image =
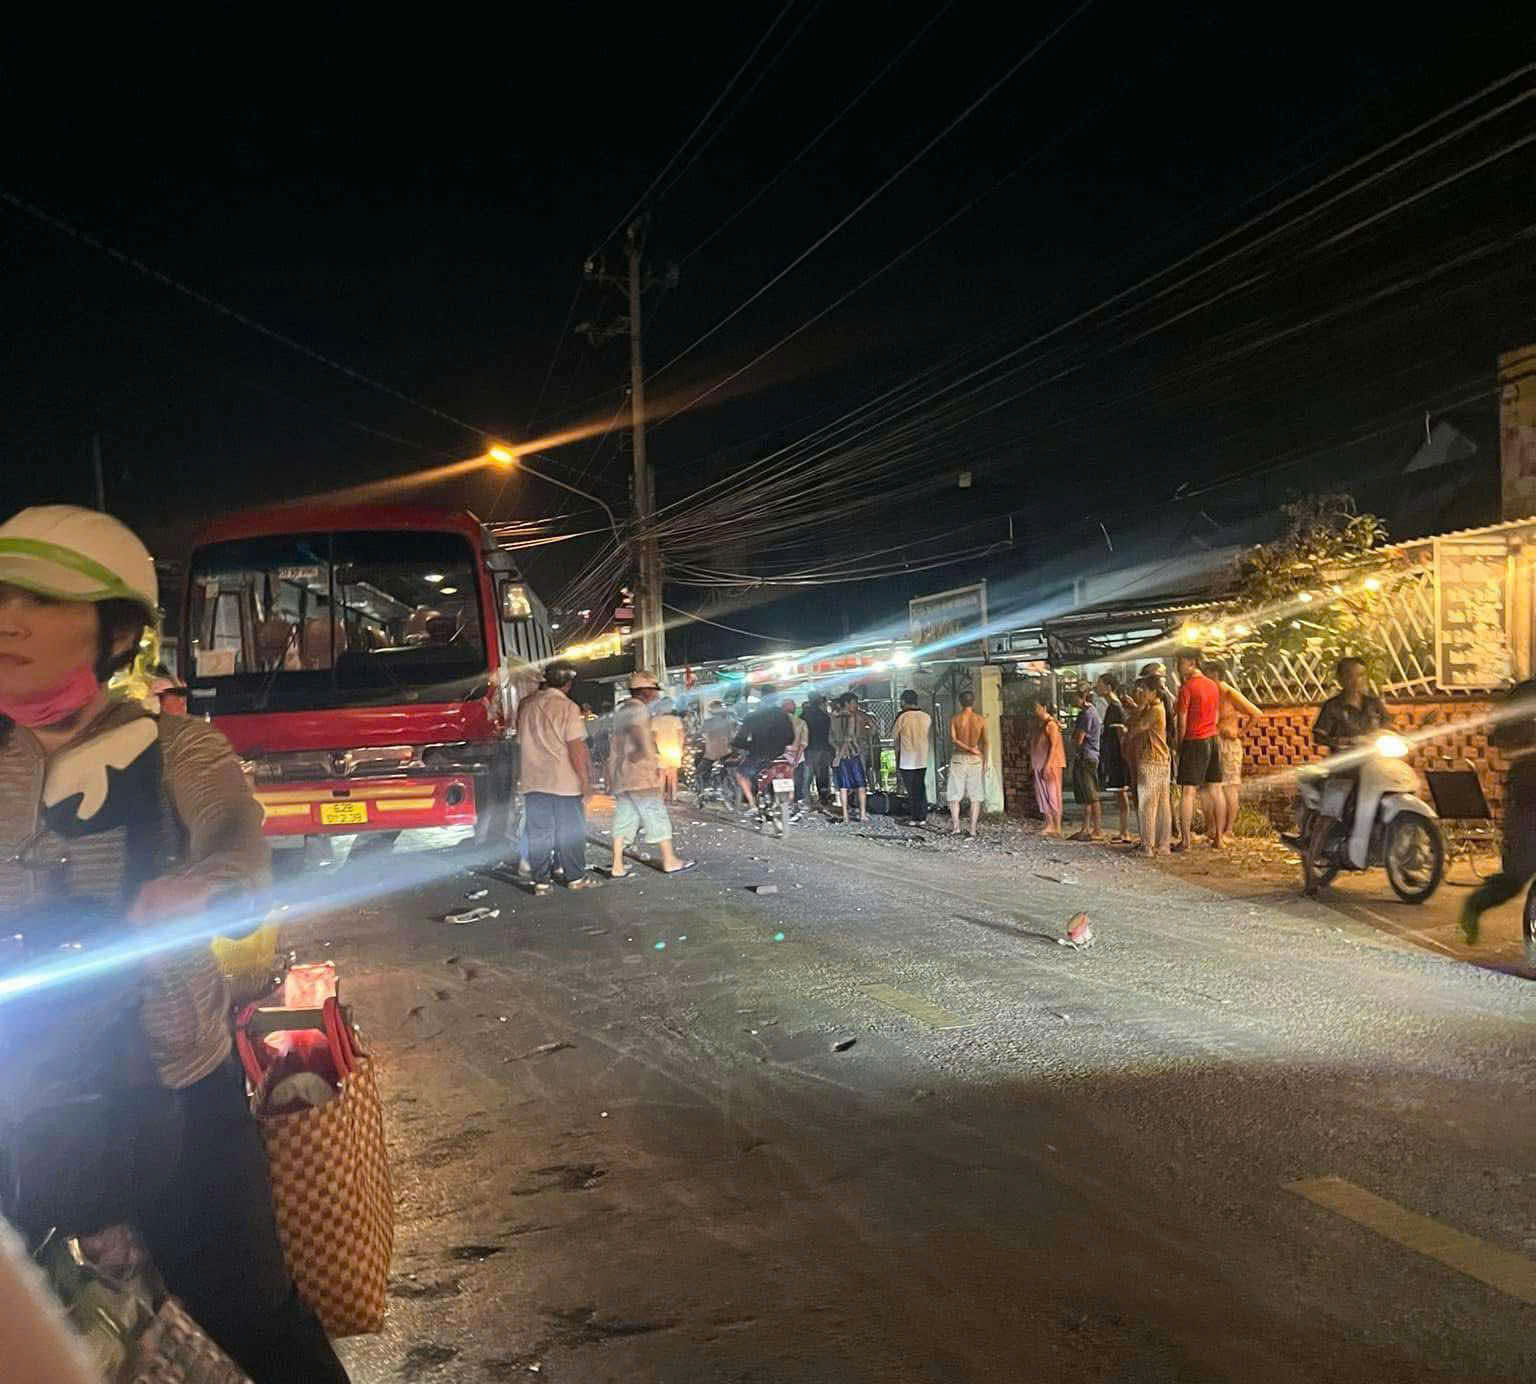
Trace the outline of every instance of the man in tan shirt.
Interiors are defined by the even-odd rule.
[[[590,768],[585,721],[578,706],[568,696],[577,672],[570,664],[554,663],[546,669],[544,687],[520,705],[517,721],[520,761],[520,788],[524,796],[534,892],[541,896],[551,893],[552,860],[557,857],[568,889],[595,888],[597,882],[586,875],[586,827],[582,800],[590,793]]]
[[[986,722],[974,709],[974,693],[967,691],[959,694],[960,710],[950,721],[952,751],[947,780],[947,793],[952,822],[952,834],[958,835],[960,831],[960,815],[962,800],[969,798],[970,810],[968,836],[976,838],[981,805],[984,799],[984,785],[987,750]]]

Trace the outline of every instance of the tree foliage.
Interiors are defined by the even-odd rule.
[[[1249,669],[1304,657],[1314,666],[1329,667],[1345,654],[1364,658],[1375,682],[1385,677],[1389,654],[1381,639],[1394,586],[1408,573],[1388,563],[1381,549],[1387,535],[1384,523],[1378,516],[1358,513],[1351,496],[1334,493],[1305,498],[1283,507],[1287,525],[1279,538],[1246,551],[1236,560],[1234,599],[1218,618],[1224,639],[1222,652]]]

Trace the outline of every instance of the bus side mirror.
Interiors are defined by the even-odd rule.
[[[502,583],[500,595],[502,619],[509,621],[528,619],[532,617],[532,609],[527,588],[521,583],[507,581]]]

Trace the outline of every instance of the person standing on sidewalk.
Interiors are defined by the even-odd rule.
[[[803,718],[808,729],[807,752],[807,778],[820,805],[825,808],[831,801],[830,771],[833,759],[831,737],[831,719],[825,695],[817,694],[809,698],[803,711]]]
[[[1138,805],[1142,850],[1145,855],[1169,854],[1172,813],[1168,785],[1169,747],[1166,736],[1167,717],[1157,678],[1145,675],[1136,683],[1136,707],[1129,722],[1127,736],[1131,761],[1136,765]]]
[[[545,686],[522,703],[517,715],[517,733],[520,749],[520,786],[523,796],[534,894],[547,896],[552,890],[552,862],[556,861],[568,889],[594,888],[597,882],[588,878],[586,863],[586,825],[582,801],[592,792],[586,721],[568,694],[577,672],[569,663],[554,662],[545,671]]]
[[[1101,835],[1101,817],[1098,776],[1102,730],[1102,723],[1091,686],[1084,686],[1079,693],[1080,710],[1071,732],[1075,751],[1072,769],[1074,796],[1084,811],[1084,825],[1071,839],[1079,841],[1097,841]]]
[[[1061,727],[1047,701],[1037,697],[1032,707],[1035,723],[1030,744],[1031,762],[1036,802],[1045,820],[1042,836],[1060,838],[1062,830],[1062,775],[1066,761]]]
[[[910,813],[910,826],[925,827],[928,809],[926,780],[929,760],[932,720],[930,715],[920,709],[918,694],[909,688],[901,694],[901,709],[893,723],[891,732],[897,755],[897,765],[907,792]]]
[[[970,810],[968,836],[975,840],[983,801],[987,750],[986,720],[974,710],[974,693],[966,691],[959,695],[960,710],[950,721],[950,736],[952,751],[947,780],[947,793],[951,816],[953,836],[960,833],[961,800],[969,798]]]
[[[1130,844],[1129,820],[1131,776],[1126,745],[1127,711],[1121,698],[1117,679],[1109,674],[1103,674],[1096,681],[1096,688],[1105,701],[1100,761],[1100,788],[1113,792],[1118,802],[1120,829],[1115,841],[1119,844]]]
[[[790,698],[785,698],[782,705],[793,731],[793,738],[786,756],[793,770],[793,805],[791,821],[799,820],[804,814],[806,798],[806,755],[809,733],[807,724],[797,712],[796,703]]]
[[[1166,670],[1161,660],[1145,663],[1140,670],[1139,677],[1152,679],[1153,689],[1164,709],[1165,719],[1165,739],[1170,751],[1169,768],[1170,792],[1175,803],[1178,798],[1178,788],[1176,780],[1177,762],[1179,750],[1175,701],[1168,689]],[[1178,845],[1180,839],[1180,824],[1177,809],[1171,807],[1173,842]]]
[[[1224,800],[1224,828],[1230,832],[1234,831],[1240,802],[1244,748],[1241,733],[1244,722],[1259,717],[1262,712],[1230,682],[1226,669],[1220,663],[1211,663],[1208,668],[1217,683],[1220,695],[1220,709],[1218,723],[1218,753],[1220,761],[1222,782],[1219,790]]]
[[[693,868],[694,862],[679,859],[672,845],[672,826],[662,798],[663,777],[649,705],[661,696],[655,675],[640,669],[629,677],[630,698],[616,709],[611,739],[610,782],[613,798],[611,879],[626,879],[634,873],[624,863],[624,848],[643,830],[650,844],[659,851],[663,872],[670,874]]]
[[[831,720],[832,732],[831,736],[835,758],[833,773],[842,824],[849,822],[849,795],[856,791],[858,796],[859,821],[866,821],[868,816],[868,781],[863,754],[863,740],[861,720],[856,694],[848,692],[834,701]]]
[[[1178,655],[1176,664],[1181,686],[1175,705],[1179,739],[1178,780],[1180,787],[1180,815],[1181,845],[1175,849],[1187,849],[1193,843],[1192,822],[1197,795],[1203,801],[1212,848],[1223,846],[1225,800],[1221,792],[1222,772],[1217,744],[1220,709],[1220,687],[1200,670],[1199,652],[1187,649]]]

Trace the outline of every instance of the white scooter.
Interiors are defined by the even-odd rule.
[[[1393,890],[1404,902],[1418,904],[1430,897],[1443,879],[1446,846],[1435,811],[1418,796],[1418,775],[1404,760],[1410,746],[1401,736],[1383,732],[1370,741],[1330,760],[1298,771],[1298,834],[1292,843],[1302,856],[1304,892],[1310,896],[1332,881],[1341,869],[1360,870],[1383,866]]]

